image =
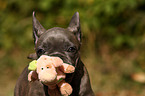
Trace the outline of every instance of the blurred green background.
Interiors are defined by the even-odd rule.
[[[77,11],[80,13],[81,26],[82,30],[83,38],[82,42],[81,55],[83,61],[87,67],[88,71],[89,71],[92,87],[96,95],[97,96],[145,96],[145,45],[145,0],[0,0],[0,75],[2,76],[0,80],[0,96],[13,96],[14,88],[17,79],[24,68],[24,67],[31,61],[27,59],[28,54],[34,52],[34,47],[32,35],[32,12],[36,10],[36,16],[43,26],[47,29],[54,27],[67,27],[73,14]]]

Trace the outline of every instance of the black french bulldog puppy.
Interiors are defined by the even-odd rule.
[[[77,12],[74,14],[69,25],[67,29],[56,27],[46,30],[43,27],[36,18],[35,16],[35,12],[33,12],[33,34],[35,46],[36,54],[32,54],[28,57],[32,59],[36,59],[38,58],[43,54],[50,56],[57,56],[63,59],[63,61],[72,65],[75,66],[75,72],[71,74],[67,74],[66,78],[66,82],[70,83],[73,89],[71,96],[94,96],[94,94],[91,87],[90,82],[89,76],[86,68],[82,62],[80,58],[80,54],[81,38],[81,30],[80,26],[79,13]],[[29,82],[27,76],[29,72],[28,69],[28,65],[23,71],[17,81],[15,88],[14,96],[49,96],[48,92],[48,88],[39,81],[37,80],[33,82]]]

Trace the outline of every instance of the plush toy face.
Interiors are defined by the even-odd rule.
[[[50,83],[55,82],[57,77],[57,74],[54,66],[49,65],[44,63],[45,62],[41,62],[41,66],[39,67],[37,67],[37,71],[39,80],[44,83],[48,83],[46,84]],[[38,63],[39,63],[39,62],[38,61]]]
[[[44,56],[44,55],[40,57],[37,61],[37,70],[36,70],[38,74],[38,79],[42,82],[46,84],[53,83],[57,82],[56,81],[57,77],[56,67],[60,66],[63,62],[60,58],[54,57]]]

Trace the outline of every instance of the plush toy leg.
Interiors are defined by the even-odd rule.
[[[70,84],[65,82],[63,79],[61,82],[57,84],[60,89],[60,92],[62,96],[69,96],[72,92],[73,90]]]
[[[28,75],[28,81],[36,81],[34,80],[38,79],[38,73],[37,75],[36,71],[30,71],[30,73]]]
[[[52,90],[57,88],[56,84],[48,85],[44,84],[47,86],[48,86],[48,88]]]

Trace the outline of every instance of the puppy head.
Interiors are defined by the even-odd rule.
[[[65,62],[74,65],[76,60],[79,56],[79,51],[81,43],[81,30],[80,26],[79,13],[77,12],[74,14],[72,18],[68,27],[69,28],[63,29],[65,28],[56,27],[46,30],[39,22],[36,18],[35,16],[35,12],[33,12],[33,38],[34,36],[35,49],[37,57],[40,57],[41,55],[56,56],[60,57]]]

